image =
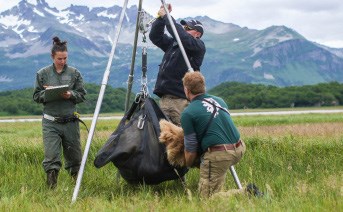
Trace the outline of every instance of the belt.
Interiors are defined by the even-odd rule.
[[[219,151],[232,150],[239,147],[241,144],[242,146],[242,140],[240,140],[234,144],[225,144],[215,145],[210,147],[209,146],[207,150],[208,152]]]
[[[46,114],[43,114],[43,118],[44,118],[51,121],[56,121],[58,117],[54,118],[56,117]]]
[[[73,115],[68,116],[64,117],[55,117],[47,114],[43,114],[43,118],[45,118],[45,119],[59,123],[65,123],[73,121],[77,120],[75,119],[77,118]]]
[[[86,128],[88,132],[89,132],[88,128],[84,121],[82,121],[79,117],[81,116],[76,112],[74,112],[74,114],[69,116],[63,117],[55,117],[47,114],[43,114],[43,118],[47,119],[48,120],[53,121],[57,123],[64,123],[78,121],[82,123]]]

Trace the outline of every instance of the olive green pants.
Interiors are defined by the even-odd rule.
[[[60,170],[62,164],[61,159],[62,149],[64,154],[65,169],[71,174],[78,172],[81,163],[82,157],[82,152],[81,150],[80,139],[79,122],[77,121],[65,123],[57,123],[43,118],[42,123],[43,138],[44,148],[44,154],[43,167],[46,173],[50,169]]]
[[[175,125],[180,126],[181,126],[181,120],[180,122],[181,117],[181,114],[186,107],[188,106],[189,102],[187,99],[179,98],[175,96],[169,95],[163,95],[159,101],[159,104],[161,109],[165,114]]]
[[[204,153],[200,166],[200,172],[199,189],[200,197],[207,198],[216,193],[221,191],[225,182],[226,174],[230,167],[231,166],[237,164],[241,159],[246,151],[246,147],[244,142],[242,140],[242,144],[237,148],[232,150],[207,152]]]

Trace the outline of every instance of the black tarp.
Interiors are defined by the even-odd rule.
[[[165,146],[159,142],[160,129],[159,122],[160,119],[166,119],[164,114],[156,103],[152,98],[148,97],[146,98],[138,98],[132,105],[129,111],[124,115],[117,128],[112,134],[104,146],[100,149],[95,158],[94,164],[98,169],[111,161],[117,167],[122,177],[128,182],[133,184],[136,183],[157,184],[169,180],[177,179],[180,177],[175,173],[175,169],[181,177],[185,175],[189,169],[186,168],[174,167],[168,164]]]

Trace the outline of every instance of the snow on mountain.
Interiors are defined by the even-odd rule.
[[[118,6],[89,8],[85,6],[73,5],[61,10],[51,7],[43,0],[22,0],[19,4],[10,9],[0,13],[0,54],[4,55],[0,59],[0,90],[13,89],[32,86],[34,73],[49,62],[49,54],[53,37],[58,36],[62,39],[68,41],[70,54],[69,61],[82,70],[86,82],[96,82],[102,78],[102,71],[106,66],[122,8]],[[206,16],[200,17],[189,17],[184,19],[197,19],[203,23],[205,30],[202,39],[205,43],[207,51],[201,69],[207,79],[209,88],[225,81],[238,81],[250,83],[263,83],[283,86],[292,85],[310,84],[343,79],[343,49],[333,49],[311,42],[295,31],[285,26],[271,26],[262,30],[251,29],[230,23],[225,23],[214,20]],[[126,11],[113,64],[117,70],[110,82],[116,86],[121,86],[125,85],[129,68],[135,31],[137,12],[137,6],[131,6]],[[149,52],[149,74],[155,77],[163,54],[161,50],[154,46],[147,37]],[[138,46],[146,45],[142,43],[143,35],[139,34]],[[152,20],[152,16],[148,14],[147,20]],[[155,78],[149,80],[154,83]]]
[[[58,30],[62,30],[71,34],[82,37],[95,44],[95,48],[88,51],[87,54],[100,57],[107,56],[101,48],[104,44],[111,45],[111,41],[108,37],[113,35],[116,29],[115,24],[118,20],[121,7],[115,6],[110,8],[98,7],[91,10],[85,6],[80,6],[72,5],[66,9],[60,10],[51,7],[43,0],[22,0],[18,5],[0,14],[0,31],[1,35],[0,42],[0,47],[5,47],[7,52],[6,56],[11,58],[26,57],[33,55],[47,53],[41,49],[46,47],[40,38],[42,34],[52,27]],[[135,6],[128,8],[124,25],[129,31],[123,33],[127,36],[119,42],[128,43],[130,37],[130,43],[132,43],[133,34],[129,25],[135,24],[129,22],[136,17],[129,17],[127,13],[134,14],[129,10],[136,10]],[[30,47],[26,48],[26,52],[13,53],[9,50],[19,44],[29,43]]]
[[[118,21],[121,10],[120,6],[114,6],[109,8],[101,7],[96,7],[91,9],[86,6],[71,5],[70,7],[60,10],[51,7],[43,0],[23,0],[16,6],[0,14],[0,24],[7,30],[5,35],[16,34],[16,36],[6,36],[0,40],[0,47],[9,47],[24,42],[35,46],[36,41],[39,45],[41,34],[51,27],[82,37],[90,41],[100,48],[104,45],[111,45],[113,35],[116,31],[116,23]],[[216,21],[206,16],[202,17],[195,17],[199,20],[206,26],[205,31],[205,35],[208,33],[222,35],[233,34],[236,36],[231,38],[232,42],[239,44],[247,45],[254,49],[253,55],[258,53],[264,48],[278,43],[284,41],[301,37],[297,33],[283,26],[274,26],[261,31],[242,28],[236,25]],[[132,44],[133,40],[137,10],[137,6],[133,6],[127,9],[119,42],[123,44]],[[29,51],[31,52],[16,54],[16,58],[20,56],[25,57],[43,52],[38,51]],[[105,56],[104,52],[90,49],[89,51],[98,52],[94,55]],[[255,39],[249,39],[252,35]]]
[[[254,54],[251,56],[253,56],[258,53],[262,50],[267,47],[276,45],[279,43],[290,40],[295,39],[305,39],[305,38],[293,30],[288,28],[284,26],[271,26],[261,31],[257,31],[255,35],[253,36],[255,37],[250,44],[250,47],[254,49]]]

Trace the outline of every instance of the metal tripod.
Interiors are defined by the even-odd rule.
[[[77,178],[77,179],[72,198],[72,204],[76,201],[81,184],[85,166],[87,159],[90,147],[94,133],[102,102],[110,74],[110,70],[112,62],[118,41],[123,22],[126,9],[128,4],[128,0],[125,0],[122,8],[119,21],[113,43],[107,66],[104,74],[100,90],[98,99],[92,121],[88,136],[87,141],[81,163]],[[135,58],[136,53],[138,36],[140,19],[140,15],[138,13],[137,18],[136,29],[135,33],[134,44],[132,53],[132,57],[131,68],[128,81],[128,88],[126,97],[125,108],[125,113],[127,110],[129,101],[132,87]],[[190,64],[188,58],[176,29],[173,21],[168,10],[167,5],[164,0],[161,0],[165,10],[173,32],[176,40],[178,44],[183,56],[189,71],[194,71]],[[233,166],[231,166],[230,171],[239,189],[243,188],[239,180],[236,172]],[[139,4],[138,11],[141,12],[142,10],[142,1],[144,0],[139,0]]]

